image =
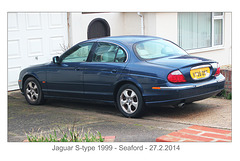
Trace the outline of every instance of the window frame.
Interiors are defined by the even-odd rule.
[[[217,50],[224,49],[225,43],[224,38],[225,40],[225,30],[224,26],[226,25],[224,25],[225,19],[225,12],[221,12],[224,14],[215,16],[214,15],[215,12],[211,12],[211,24],[212,22],[211,29],[211,46],[209,47],[200,48],[196,49],[186,49],[186,51],[190,54],[201,52]],[[216,20],[222,20],[222,44],[218,45],[214,45],[214,21]],[[178,33],[178,45],[179,43],[179,32]],[[177,30],[179,31],[179,29]]]
[[[219,47],[217,46],[221,47],[224,46],[224,12],[222,12],[223,14],[222,15],[214,16],[214,13],[216,12],[212,12],[212,47]],[[214,24],[215,20],[222,20],[222,44],[218,45],[214,45],[214,39],[215,41],[214,32],[215,32],[214,29],[215,28]]]

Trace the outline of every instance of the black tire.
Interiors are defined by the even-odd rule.
[[[28,103],[32,105],[39,105],[44,103],[44,97],[42,91],[42,89],[39,83],[35,78],[31,77],[29,77],[24,83],[24,92],[25,98]]]
[[[126,117],[135,118],[140,117],[144,114],[145,110],[144,102],[142,98],[142,94],[141,93],[137,87],[131,84],[126,84],[122,86],[121,87],[118,91],[117,95],[116,96],[116,101],[117,107],[122,114]]]

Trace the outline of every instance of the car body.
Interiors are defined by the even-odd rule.
[[[143,115],[146,108],[150,105],[160,105],[165,104],[182,106],[183,104],[207,98],[220,92],[224,88],[225,78],[220,72],[219,64],[212,60],[189,55],[182,49],[171,41],[162,38],[150,36],[117,36],[113,37],[109,37],[93,39],[81,42],[77,44],[65,52],[59,57],[55,55],[52,62],[44,64],[29,67],[21,71],[19,78],[19,86],[29,104],[42,104],[44,99],[51,98],[64,98],[79,99],[94,102],[102,102],[115,104],[125,117],[139,117]]]

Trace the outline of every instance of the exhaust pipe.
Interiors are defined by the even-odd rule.
[[[183,108],[185,105],[185,103],[180,103],[177,105],[179,108]]]
[[[185,105],[185,103],[180,103],[174,106],[176,108],[183,108]]]

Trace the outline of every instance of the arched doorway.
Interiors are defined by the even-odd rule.
[[[110,27],[107,21],[101,18],[97,18],[93,20],[92,20],[89,25],[88,28],[88,39],[103,37],[110,36]]]

